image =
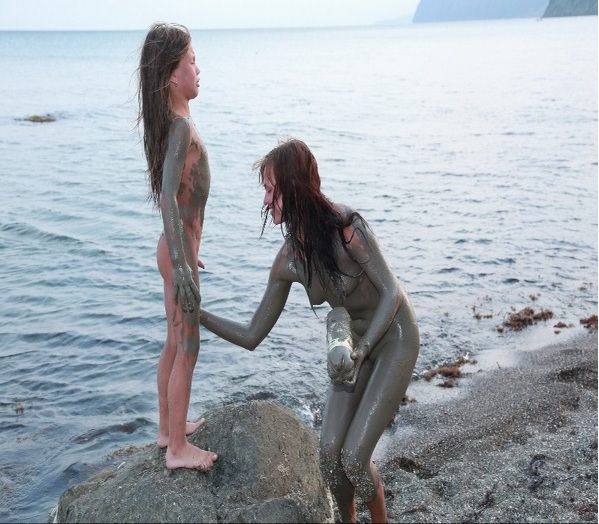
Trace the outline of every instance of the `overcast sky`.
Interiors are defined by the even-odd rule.
[[[382,21],[402,17],[409,22],[420,0],[162,0],[0,0],[0,30],[96,30],[145,29],[153,22],[158,20],[182,23],[191,29],[329,26],[358,25],[369,25]]]

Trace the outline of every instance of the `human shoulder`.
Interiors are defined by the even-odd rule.
[[[351,243],[356,237],[356,233],[359,233],[362,238],[372,233],[367,223],[357,210],[349,206],[343,204],[335,203],[333,206],[339,214],[344,225],[343,231],[346,244]]]
[[[273,263],[271,271],[271,276],[280,280],[293,281],[298,281],[295,258],[292,246],[290,240],[285,240],[278,252]]]
[[[335,208],[339,211],[344,226],[343,228],[344,248],[355,262],[362,263],[370,259],[370,252],[377,244],[376,239],[369,225],[359,212],[352,207],[340,204],[335,204]]]
[[[347,205],[340,203],[333,203],[333,207],[340,216],[343,222],[347,221],[351,216],[357,213],[357,211],[351,207]]]
[[[177,143],[184,143],[188,145],[191,138],[191,126],[188,118],[183,117],[179,115],[173,115],[170,122],[169,129],[169,139]]]

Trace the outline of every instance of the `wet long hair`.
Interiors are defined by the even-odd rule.
[[[347,251],[343,230],[356,218],[364,222],[361,216],[355,211],[345,218],[334,208],[333,204],[320,190],[321,183],[316,159],[308,147],[303,141],[293,138],[283,142],[254,164],[254,168],[258,170],[260,183],[264,183],[266,170],[270,168],[274,174],[275,184],[273,195],[273,202],[277,202],[280,194],[282,198],[282,221],[281,225],[284,237],[291,242],[296,259],[302,262],[306,271],[307,287],[310,287],[314,273],[324,285],[328,276],[340,297],[345,297],[341,276],[348,276],[340,270],[336,255],[336,247],[340,245]],[[269,217],[269,210],[266,206],[262,210],[263,222],[262,233]]]
[[[185,54],[191,42],[191,37],[188,29],[184,26],[177,24],[159,22],[152,25],[147,34],[142,48],[138,71],[138,89],[137,93],[139,108],[137,124],[143,123],[143,142],[145,154],[147,161],[150,194],[149,198],[158,206],[160,202],[160,196],[162,188],[162,171],[167,145],[167,141],[171,118],[169,102],[169,84],[171,75],[181,59]]]

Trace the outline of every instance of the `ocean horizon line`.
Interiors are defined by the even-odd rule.
[[[363,24],[320,25],[304,26],[269,26],[255,27],[249,26],[239,27],[199,28],[189,27],[189,31],[253,31],[276,30],[306,30],[339,29],[373,28],[388,27],[416,25],[411,22],[407,22],[391,23],[383,21]],[[29,32],[34,33],[67,32],[77,33],[90,32],[143,32],[147,31],[148,27],[138,28],[85,29],[63,28],[50,29],[40,28],[6,29],[0,28],[0,33],[8,33]],[[158,22],[163,20],[155,20]]]

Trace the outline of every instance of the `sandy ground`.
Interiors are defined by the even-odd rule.
[[[457,387],[450,390],[422,380],[408,391],[417,401],[402,407],[392,430],[382,441],[374,457],[384,479],[390,522],[597,522],[597,331],[580,334],[563,343],[551,345],[535,351],[519,351],[501,359],[502,364],[476,370],[468,377],[459,379]],[[370,521],[364,505],[358,505],[359,521]],[[491,361],[495,355],[481,355]]]

